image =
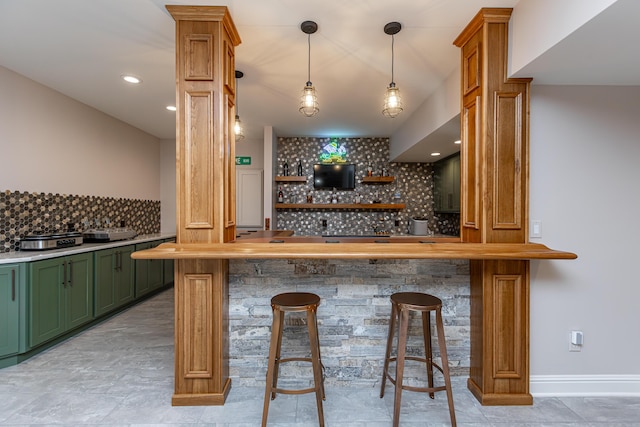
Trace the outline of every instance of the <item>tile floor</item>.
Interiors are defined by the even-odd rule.
[[[173,290],[164,292],[81,334],[19,365],[0,370],[0,426],[183,426],[252,427],[260,425],[262,410],[263,388],[233,386],[224,407],[171,407],[170,401],[173,390]],[[454,397],[458,426],[633,426],[640,427],[640,398],[606,398],[536,398],[533,407],[483,407],[466,391],[465,378],[455,377],[454,382]],[[336,387],[326,389],[325,416],[327,426],[356,427],[382,427],[391,425],[393,387],[389,385],[384,400],[378,397],[378,387],[369,389]],[[280,395],[270,404],[269,427],[309,427],[318,426],[314,396],[309,394],[300,396]],[[446,396],[440,392],[432,402],[423,394],[404,392],[400,426],[449,426]]]

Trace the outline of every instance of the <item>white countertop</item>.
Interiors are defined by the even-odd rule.
[[[158,233],[154,234],[139,235],[133,239],[102,243],[84,243],[81,245],[67,248],[35,251],[17,251],[0,253],[0,265],[4,264],[28,262],[36,261],[53,258],[71,255],[99,250],[112,248],[158,240],[168,239],[177,237],[175,233]]]

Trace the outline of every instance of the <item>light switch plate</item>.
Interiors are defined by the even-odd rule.
[[[531,222],[530,237],[537,238],[541,238],[541,220],[532,220]]]

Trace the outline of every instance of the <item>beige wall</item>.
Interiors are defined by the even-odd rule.
[[[170,140],[160,140],[161,152],[160,167],[161,171],[160,178],[161,210],[161,232],[166,233],[176,233],[176,227],[176,142],[174,138]]]
[[[158,139],[135,128],[0,66],[0,191],[6,190],[160,200],[160,147]]]
[[[549,86],[533,85],[531,92],[531,152],[530,219],[542,221],[542,238],[530,241],[543,243],[550,247],[575,252],[579,258],[572,261],[532,261],[531,300],[531,389],[534,394],[640,393],[640,366],[637,362],[640,351],[638,336],[640,291],[636,266],[638,253],[636,243],[640,238],[640,198],[638,194],[640,147],[638,140],[640,133],[640,87],[592,86]],[[583,330],[584,344],[582,352],[568,352],[570,330]]]

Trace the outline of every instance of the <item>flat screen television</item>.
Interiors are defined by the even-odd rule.
[[[314,188],[318,190],[325,189],[330,190],[334,188],[338,190],[351,190],[355,188],[355,177],[356,171],[355,164],[314,164]]]

